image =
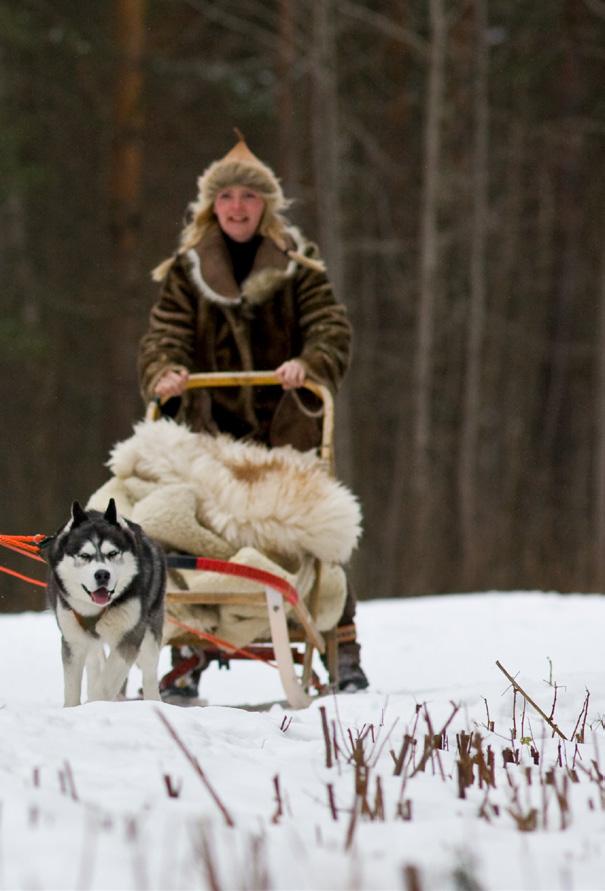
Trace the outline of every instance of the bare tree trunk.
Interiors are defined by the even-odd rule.
[[[414,390],[415,412],[413,435],[413,484],[415,519],[413,555],[415,564],[420,567],[427,543],[431,510],[431,482],[430,451],[432,443],[433,351],[436,300],[438,284],[439,236],[438,218],[443,107],[444,102],[447,25],[443,0],[430,0],[431,42],[430,46],[428,84],[426,95],[424,137],[424,174],[420,242],[420,291],[418,305],[416,344],[414,362]]]
[[[425,96],[424,141],[424,173],[420,230],[419,296],[416,323],[416,335],[413,374],[413,393],[414,419],[411,434],[412,461],[409,460],[409,429],[407,401],[402,397],[398,407],[390,498],[385,517],[385,563],[383,571],[387,596],[399,596],[403,582],[407,590],[419,590],[426,583],[423,562],[431,513],[431,487],[430,456],[432,413],[434,323],[438,264],[438,215],[447,28],[447,21],[442,0],[431,0],[429,9],[431,26],[430,48],[427,56],[428,72]],[[400,573],[406,565],[414,567],[409,577],[403,581]],[[403,502],[411,478],[412,505]],[[405,535],[406,553],[402,560],[401,545]],[[403,519],[407,516],[411,518],[406,525]]]
[[[329,277],[338,298],[344,299],[344,266],[340,196],[341,168],[339,130],[338,85],[336,62],[337,53],[335,34],[335,0],[313,0],[312,103],[312,130],[313,164],[318,214],[319,242],[326,261]],[[352,460],[350,440],[351,431],[349,390],[346,384],[338,402],[338,429],[337,447],[339,474],[349,479],[351,474]]]
[[[555,255],[551,303],[545,327],[550,340],[545,365],[546,392],[543,400],[540,465],[547,469],[543,472],[544,483],[545,517],[540,531],[541,539],[555,557],[560,548],[569,545],[561,521],[561,484],[566,487],[565,504],[570,517],[582,516],[577,511],[577,499],[582,497],[583,479],[581,475],[573,476],[576,470],[575,461],[565,457],[569,445],[573,412],[569,411],[575,400],[575,371],[569,344],[576,333],[578,301],[582,298],[585,281],[583,234],[585,230],[586,211],[588,142],[586,128],[582,125],[588,82],[586,58],[581,48],[586,19],[586,9],[582,0],[564,0],[561,11],[562,54],[558,83],[560,117],[556,132],[554,177],[556,202]],[[573,444],[574,458],[578,455],[577,443]]]
[[[463,414],[458,469],[460,524],[462,551],[462,575],[467,585],[472,585],[476,574],[479,545],[477,538],[477,476],[479,435],[481,416],[481,367],[485,320],[486,284],[486,250],[488,215],[488,128],[489,124],[487,18],[487,0],[475,0],[476,44],[476,61],[474,101],[473,192],[473,211],[470,280],[470,300],[466,354],[466,372]]]
[[[313,45],[312,68],[313,73],[312,120],[313,164],[318,213],[319,239],[328,267],[331,280],[337,293],[342,293],[343,265],[340,198],[340,178],[338,92],[336,68],[336,47],[334,29],[334,0],[313,0]]]
[[[598,330],[596,348],[597,377],[596,404],[597,415],[596,420],[595,468],[596,485],[594,519],[595,529],[593,559],[593,584],[597,590],[605,590],[605,255],[602,255],[599,301]]]
[[[289,196],[293,195],[298,177],[298,147],[300,143],[298,123],[296,117],[296,107],[294,85],[294,70],[296,59],[295,32],[295,22],[297,5],[288,0],[279,0],[278,65],[278,94],[280,155],[282,180],[285,194]]]
[[[113,110],[114,136],[111,171],[111,227],[114,252],[114,301],[111,346],[111,366],[112,378],[110,422],[114,438],[127,432],[140,409],[136,371],[136,351],[138,339],[142,332],[142,314],[136,288],[141,273],[138,267],[138,253],[140,234],[140,210],[143,163],[143,91],[144,79],[143,64],[145,29],[146,0],[114,0],[115,39],[117,55]]]

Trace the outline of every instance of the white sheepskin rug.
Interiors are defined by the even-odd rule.
[[[163,487],[184,484],[195,493],[196,520],[236,548],[250,546],[262,551],[299,559],[309,554],[323,561],[342,564],[348,561],[361,535],[361,513],[358,501],[349,489],[332,477],[320,459],[312,452],[302,453],[290,447],[269,449],[261,445],[238,441],[224,435],[217,437],[204,433],[193,433],[185,426],[168,419],[157,421],[142,421],[134,427],[134,435],[113,447],[108,464],[115,478]]]

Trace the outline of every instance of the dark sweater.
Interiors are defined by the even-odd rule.
[[[251,239],[245,242],[238,242],[230,238],[224,231],[222,234],[229,253],[236,283],[239,285],[247,278],[251,271],[258,248],[262,240],[262,236],[258,235],[254,235]]]

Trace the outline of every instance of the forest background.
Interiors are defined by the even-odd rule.
[[[185,210],[204,167],[232,147],[234,125],[244,132],[253,151],[275,169],[294,203],[290,217],[321,245],[336,292],[348,307],[355,330],[354,361],[338,403],[338,470],[362,501],[366,532],[352,571],[360,598],[496,588],[600,591],[605,584],[605,0],[167,0],[0,0],[0,400],[2,420],[0,530],[7,533],[51,532],[65,519],[72,498],[85,499],[105,479],[108,451],[142,414],[135,369],[136,347],[157,289],[148,271],[175,248]],[[5,578],[0,609],[41,608],[38,590]]]

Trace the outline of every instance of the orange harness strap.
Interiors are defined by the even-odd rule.
[[[41,534],[36,535],[0,535],[0,546],[34,560],[45,563],[43,559],[39,554],[39,544],[47,537]],[[46,583],[0,565],[0,571],[24,581],[40,587],[46,587]]]

